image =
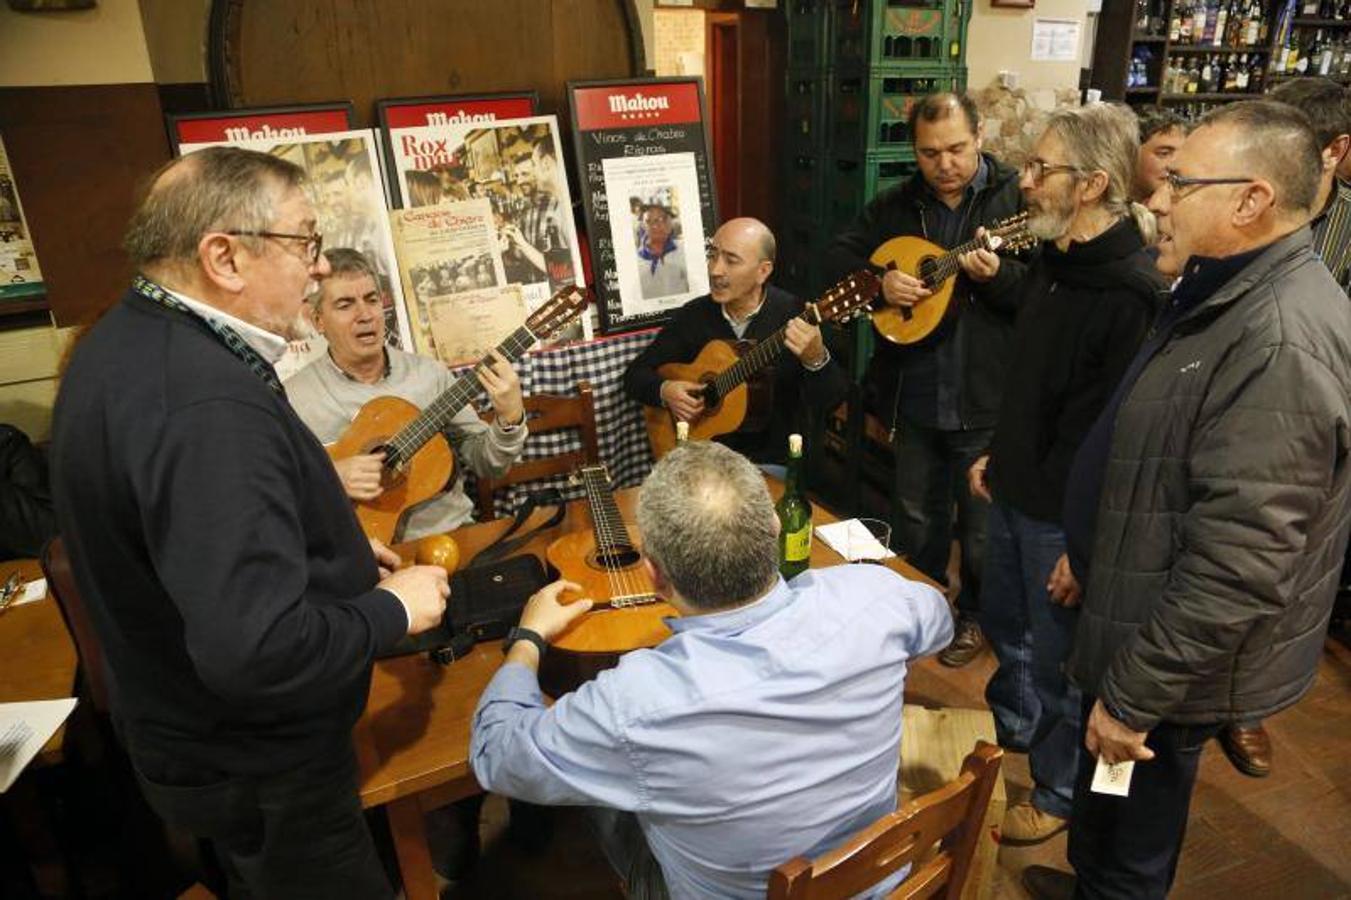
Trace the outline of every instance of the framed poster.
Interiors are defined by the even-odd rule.
[[[327,103],[165,115],[170,145],[175,155],[181,155],[180,144],[214,144],[264,140],[275,141],[312,135],[350,131],[353,127],[353,105],[349,102]]]
[[[385,309],[386,340],[392,345],[412,351],[413,345],[392,239],[380,168],[381,149],[378,132],[371,130],[356,130],[268,139],[232,140],[180,144],[179,151],[183,155],[211,146],[229,144],[268,153],[289,160],[307,171],[306,189],[317,216],[317,230],[323,234],[325,249],[347,247],[363,253],[376,269]],[[286,356],[275,367],[282,380],[325,352],[326,347],[305,310],[298,317]]]
[[[602,331],[606,334],[659,324],[677,307],[709,291],[706,255],[718,222],[709,137],[706,130],[702,81],[698,78],[659,78],[595,82],[570,82],[568,88],[579,181],[582,187]]]
[[[0,138],[0,301],[17,300],[30,300],[41,297],[46,291],[15,181],[2,138]]]
[[[392,129],[444,126],[454,124],[482,124],[504,119],[527,118],[537,113],[537,93],[529,92],[437,96],[384,99],[375,103],[378,124],[383,133],[389,153],[389,171],[395,171],[394,159],[395,139],[391,133]]]
[[[561,164],[561,144],[555,115],[486,121],[449,121],[441,125],[389,128],[393,163],[392,181],[399,205],[408,210],[448,203],[487,200],[496,232],[495,252],[500,255],[506,284],[520,286],[527,312],[533,312],[565,285],[585,285],[567,178]],[[555,339],[559,342],[588,337],[585,318]]]

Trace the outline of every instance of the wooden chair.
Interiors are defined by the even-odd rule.
[[[81,677],[88,691],[91,702],[97,711],[105,716],[109,714],[109,694],[103,649],[75,580],[68,555],[61,536],[57,535],[51,539],[43,549],[40,562],[50,590],[60,610],[67,627],[75,642]]]
[[[576,396],[544,395],[525,396],[524,403],[528,425],[531,435],[576,428],[580,433],[582,449],[547,458],[524,460],[513,466],[501,478],[477,478],[477,507],[481,520],[493,519],[493,493],[501,488],[552,476],[569,474],[581,465],[600,462],[593,390],[587,381],[578,381]]]
[[[893,900],[936,897],[956,900],[961,894],[969,873],[984,815],[996,782],[1003,750],[981,740],[965,759],[959,776],[943,787],[919,797],[858,833],[843,845],[810,861],[799,856],[772,871],[768,888],[768,900],[822,900],[852,896],[875,885],[907,864],[915,864],[907,878],[888,896]],[[927,853],[941,841],[938,852],[930,858]]]

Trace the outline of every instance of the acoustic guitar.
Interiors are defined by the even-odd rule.
[[[1015,252],[1034,245],[1039,240],[1026,229],[1027,213],[1023,212],[992,224],[981,236],[948,251],[920,237],[906,236],[894,238],[881,245],[870,257],[870,262],[881,268],[896,269],[920,279],[933,294],[910,307],[884,306],[872,312],[873,322],[878,332],[890,342],[901,345],[914,345],[931,336],[958,308],[952,301],[956,275],[960,269],[957,259],[960,255],[978,249],[1000,252]]]
[[[486,357],[457,379],[424,410],[396,396],[377,397],[363,405],[344,434],[326,449],[334,461],[361,454],[385,453],[381,477],[382,494],[370,501],[354,501],[359,522],[367,536],[392,544],[405,512],[444,491],[454,472],[454,455],[443,432],[453,418],[481,389],[475,373],[489,364],[490,358]],[[571,322],[585,309],[590,294],[584,289],[571,285],[558,291],[496,348],[511,363],[519,359],[536,341],[551,334]]]
[[[614,497],[608,472],[602,464],[581,467],[574,476],[584,486],[592,528],[570,532],[554,540],[546,550],[546,558],[559,577],[581,585],[581,593],[568,599],[591,598],[596,605],[554,639],[541,676],[546,692],[556,696],[617,663],[619,656],[633,649],[655,646],[671,634],[662,619],[679,614],[656,594]]]
[[[688,363],[667,363],[656,370],[664,379],[702,383],[704,387],[704,410],[690,424],[689,439],[704,440],[743,430],[749,432],[763,429],[773,410],[772,385],[759,376],[780,357],[784,346],[786,325],[759,342],[712,340]],[[799,318],[813,325],[828,321],[844,321],[867,306],[880,290],[880,278],[869,270],[860,270],[842,280],[816,300],[808,304]],[[658,460],[676,445],[676,418],[668,408],[644,406],[643,410],[653,455]]]

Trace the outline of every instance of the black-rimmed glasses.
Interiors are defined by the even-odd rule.
[[[1040,186],[1048,175],[1062,172],[1078,174],[1083,172],[1079,167],[1065,164],[1052,164],[1038,158],[1030,158],[1022,165],[1022,172],[1031,178],[1034,185]]]
[[[300,241],[304,243],[307,261],[309,265],[314,265],[318,261],[323,245],[323,235],[317,232],[309,234],[282,233],[263,230],[230,230],[223,233],[233,236],[247,236]]]
[[[1165,173],[1164,178],[1170,189],[1170,201],[1176,201],[1182,198],[1181,190],[1187,187],[1223,184],[1247,184],[1256,181],[1250,177],[1216,177],[1212,178],[1184,176],[1170,170]]]

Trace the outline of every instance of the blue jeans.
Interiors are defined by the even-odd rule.
[[[987,686],[986,698],[995,716],[997,739],[1002,746],[1027,750],[1035,787],[1031,798],[1037,809],[1066,819],[1070,815],[1080,748],[1081,726],[1080,694],[1065,677],[1064,665],[1071,651],[1078,612],[1052,603],[1045,586],[1059,557],[1065,552],[1065,537],[1059,526],[1029,518],[997,500],[989,508],[980,623],[999,663]]]
[[[945,585],[954,529],[953,511],[956,507],[956,531],[961,550],[961,587],[955,603],[959,615],[975,618],[980,594],[980,579],[986,534],[986,503],[972,496],[967,485],[967,471],[976,458],[987,449],[992,438],[993,429],[950,431],[914,424],[903,417],[898,421],[894,444],[896,472],[892,519],[894,549],[926,576]]]
[[[1076,900],[1165,900],[1172,884],[1185,834],[1201,751],[1206,742],[1220,730],[1220,724],[1186,725],[1161,722],[1150,731],[1145,744],[1156,754],[1152,760],[1135,763],[1128,797],[1091,793],[1090,789],[1096,760],[1085,752],[1080,762],[1068,846],[1068,858],[1077,874]],[[1095,698],[1084,696],[1082,718],[1086,722]]]

